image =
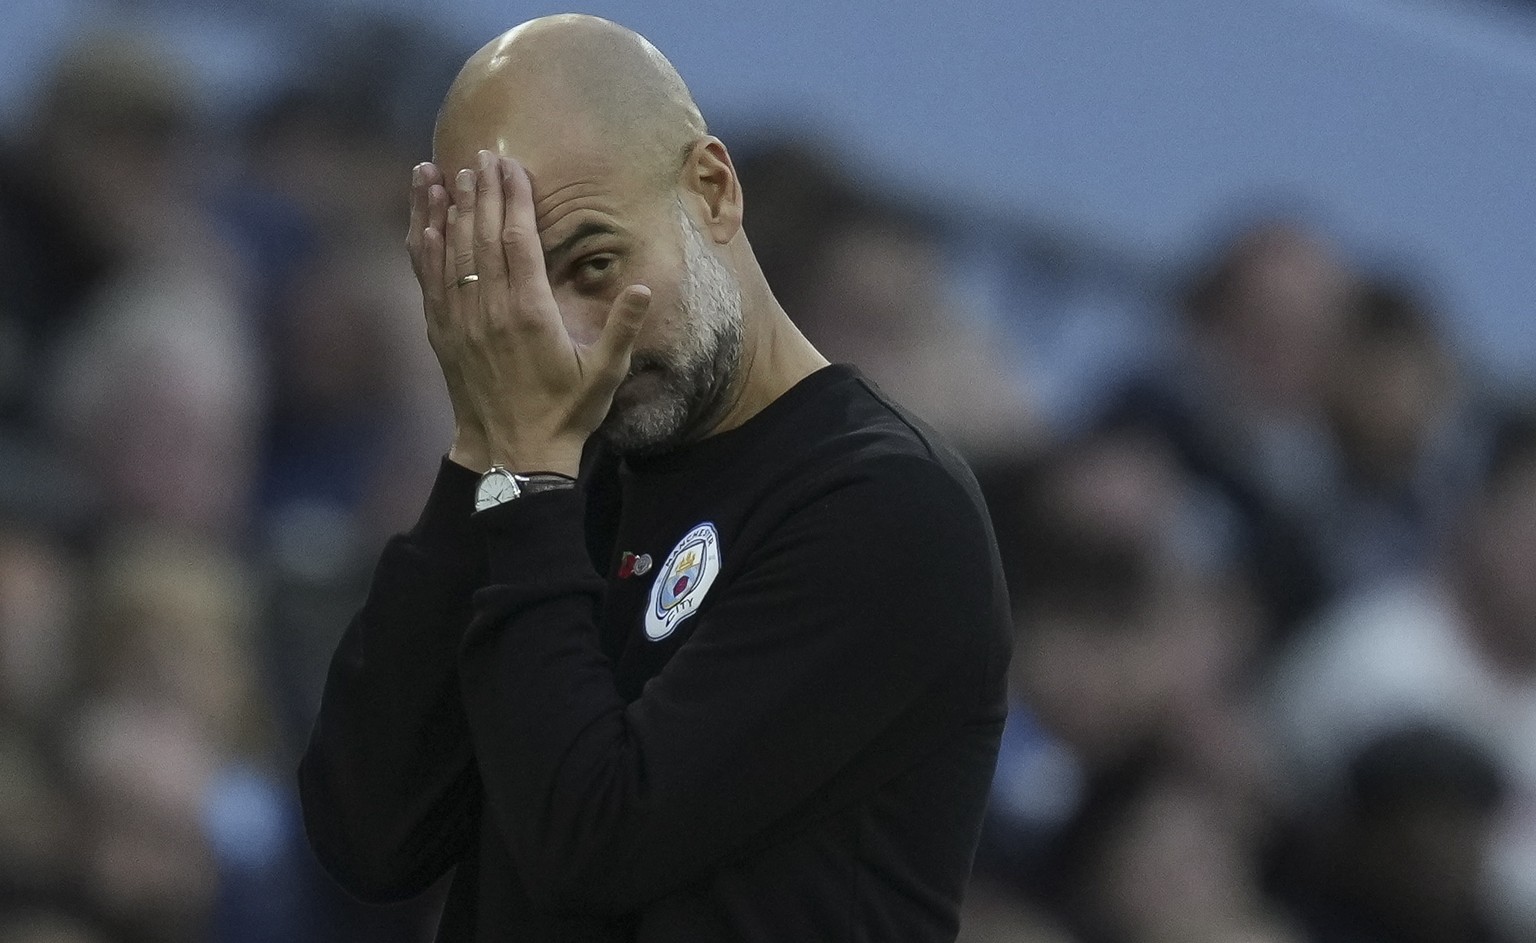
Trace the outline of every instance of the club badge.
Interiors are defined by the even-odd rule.
[[[679,623],[694,613],[703,600],[720,569],[721,563],[718,535],[713,523],[704,522],[691,529],[671,551],[657,572],[649,594],[649,603],[645,616],[645,631],[649,640],[660,640],[671,634]]]

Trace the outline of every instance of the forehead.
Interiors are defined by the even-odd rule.
[[[439,135],[436,157],[443,173],[450,178],[461,168],[476,166],[478,150],[486,149],[495,154],[513,158],[524,166],[531,180],[538,229],[545,233],[569,220],[596,213],[624,220],[640,216],[656,196],[654,183],[648,184],[633,168],[579,121],[569,120],[503,121],[494,127],[482,127],[481,134]]]
[[[595,215],[607,217],[619,222],[638,221],[645,208],[644,196],[648,196],[620,163],[606,156],[571,152],[549,156],[536,155],[525,157],[514,153],[510,155],[522,162],[530,177],[537,225],[541,233],[553,232],[574,221]]]

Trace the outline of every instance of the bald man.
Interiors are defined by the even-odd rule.
[[[452,871],[439,941],[932,941],[953,939],[1002,726],[1009,618],[994,543],[972,476],[946,446],[847,366],[828,365],[775,302],[742,230],[743,193],[725,146],[709,133],[683,82],[653,45],[599,18],[559,15],[522,24],[473,55],[447,94],[434,137],[435,162],[416,167],[408,245],[422,287],[429,334],[454,403],[455,437],[418,524],[386,545],[368,599],[339,644],[300,779],[310,843],[335,879],[365,901],[408,899]]]

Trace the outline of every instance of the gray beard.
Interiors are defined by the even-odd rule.
[[[682,320],[688,331],[673,350],[637,352],[632,356],[630,375],[649,369],[656,370],[660,388],[652,397],[624,408],[613,406],[598,432],[612,449],[622,455],[643,455],[668,451],[698,436],[727,406],[725,394],[739,370],[743,333],[740,288],[731,270],[712,252],[679,201],[676,210],[685,241],[685,274],[681,290]]]

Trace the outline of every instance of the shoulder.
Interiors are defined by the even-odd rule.
[[[745,518],[733,535],[737,552],[721,576],[747,599],[773,599],[772,612],[797,612],[796,625],[831,626],[909,653],[912,659],[934,658],[933,641],[946,638],[944,660],[959,659],[989,671],[1005,663],[1011,630],[1006,589],[990,522],[975,479],[962,459],[931,429],[883,396],[877,388],[851,373],[818,391],[815,404],[800,402],[791,421],[777,423],[771,446],[755,450],[754,487]]]
[[[881,389],[850,368],[845,370],[842,381],[826,389],[825,412],[831,420],[807,438],[804,464],[800,471],[828,486],[843,487],[856,483],[922,504],[938,504],[985,514],[980,490],[969,466],[937,431],[887,396]]]
[[[818,545],[837,549],[838,556],[878,565],[882,578],[959,579],[979,591],[978,603],[989,604],[993,589],[1002,585],[1001,567],[989,516],[977,482],[968,465],[936,431],[891,400],[873,384],[850,370],[845,381],[826,391],[828,402],[822,413],[836,419],[804,432],[798,459],[784,464],[777,501],[782,538],[793,536],[794,546]]]

